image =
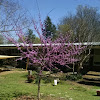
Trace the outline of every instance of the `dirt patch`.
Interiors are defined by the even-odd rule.
[[[56,98],[58,97],[45,96],[47,97],[41,97],[41,99],[39,100],[70,100],[62,97]],[[19,97],[12,100],[37,100],[35,96],[35,99],[34,97],[26,96],[23,96]]]
[[[6,75],[12,73],[24,73],[28,71],[4,71],[6,72],[1,72],[0,75]]]
[[[23,96],[19,97],[12,100],[37,100],[33,97],[27,96]]]

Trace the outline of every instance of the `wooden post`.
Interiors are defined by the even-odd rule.
[[[28,76],[32,76],[32,70],[28,70]]]
[[[27,72],[27,68],[29,63],[29,58],[27,58],[26,69]]]

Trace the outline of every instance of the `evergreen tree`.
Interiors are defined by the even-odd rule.
[[[3,44],[4,43],[4,39],[2,35],[0,35],[0,44]]]
[[[47,38],[49,37],[54,38],[56,31],[56,27],[51,21],[50,17],[48,16],[47,16],[44,22],[44,26],[43,33],[44,37]]]
[[[28,44],[29,43],[35,43],[33,44],[41,43],[39,38],[35,36],[37,35],[33,34],[33,30],[32,29],[28,29],[28,31],[24,37],[23,35],[23,40],[26,40]],[[19,38],[18,41],[20,43],[24,42]]]
[[[33,34],[33,30],[29,29],[28,28],[27,38],[27,42],[29,42],[33,43],[35,39],[36,36]]]

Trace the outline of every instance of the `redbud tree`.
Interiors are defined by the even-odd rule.
[[[36,24],[34,20],[31,22],[33,22],[34,28],[36,31],[40,39],[41,43],[36,46],[37,47],[32,46],[35,45],[29,41],[26,40],[28,40],[27,37],[26,38],[22,38],[25,37],[25,35],[22,29],[17,27],[16,31],[15,32],[16,34],[22,42],[20,43],[14,38],[11,37],[11,35],[2,33],[3,35],[4,36],[17,47],[21,54],[21,56],[20,60],[25,59],[23,58],[28,58],[29,60],[29,64],[34,65],[34,64],[38,64],[39,70],[40,68],[38,75],[39,78],[38,83],[38,100],[40,100],[40,84],[41,80],[42,72],[44,69],[45,67],[47,70],[51,70],[53,68],[57,68],[54,63],[56,63],[60,65],[65,65],[63,66],[70,67],[67,65],[72,64],[74,63],[72,62],[76,62],[79,61],[79,58],[77,58],[77,55],[79,55],[83,52],[86,47],[81,45],[82,44],[78,45],[74,45],[74,42],[71,42],[69,41],[70,35],[67,35],[63,37],[63,35],[61,35],[54,40],[52,42],[52,39],[48,37],[49,38],[45,38],[43,35],[44,30],[43,29],[44,27],[40,19],[39,24],[39,28]]]

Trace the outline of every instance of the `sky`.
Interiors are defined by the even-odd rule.
[[[38,18],[39,11],[40,11],[41,15],[42,22],[46,17],[48,15],[50,17],[53,23],[53,24],[57,25],[63,17],[64,17],[70,14],[71,12],[71,14],[75,14],[77,6],[79,5],[83,5],[83,6],[87,5],[91,7],[95,7],[98,8],[98,9],[100,13],[100,0],[19,0],[20,5],[21,3],[22,8],[27,10],[30,14],[30,16],[31,16],[36,19]],[[39,7],[39,10],[38,9]]]

